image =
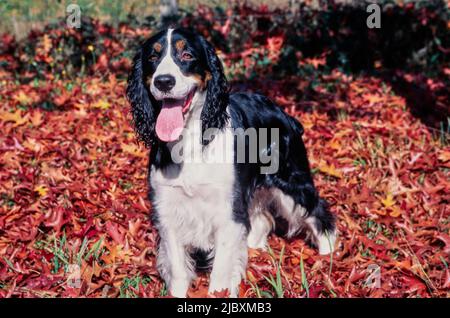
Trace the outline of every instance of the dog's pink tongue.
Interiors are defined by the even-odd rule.
[[[168,100],[163,102],[162,108],[158,116],[156,124],[156,132],[160,140],[167,142],[171,142],[177,140],[181,134],[183,129],[184,123],[183,115],[182,111],[183,101],[181,100]]]

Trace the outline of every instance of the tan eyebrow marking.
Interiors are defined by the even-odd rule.
[[[152,76],[148,76],[145,81],[148,86],[150,87],[151,86]]]
[[[183,50],[186,44],[184,40],[178,40],[175,45],[177,50],[179,51]]]
[[[162,45],[158,42],[156,42],[153,46],[154,50],[159,53],[159,51],[160,53],[162,49]]]
[[[208,81],[212,79],[212,76],[210,72],[206,72],[204,78],[199,74],[193,74],[194,79],[198,82],[200,88],[203,90],[207,87]]]

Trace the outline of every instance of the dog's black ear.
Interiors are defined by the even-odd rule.
[[[149,148],[155,140],[155,129],[156,111],[157,103],[149,91],[145,84],[142,56],[142,48],[139,49],[133,60],[133,65],[128,78],[128,83],[126,93],[128,99],[131,105],[131,111],[133,119],[134,128],[139,140],[140,140]]]
[[[226,107],[228,106],[229,98],[229,88],[227,80],[224,73],[222,64],[215,52],[214,48],[207,40],[200,36],[200,41],[204,50],[208,66],[211,76],[207,83],[207,91],[205,103],[201,114],[202,126],[202,134],[209,128],[214,128],[223,129],[229,117],[226,111]],[[207,139],[203,139],[203,144],[206,145],[211,141]]]

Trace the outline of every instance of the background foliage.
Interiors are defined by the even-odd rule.
[[[241,297],[448,297],[450,284],[448,261],[450,243],[449,194],[450,148],[448,142],[449,125],[448,4],[443,1],[383,1],[382,29],[367,29],[364,2],[349,5],[340,1],[303,1],[291,6],[263,5],[231,2],[227,5],[204,5],[186,6],[183,1],[179,24],[195,28],[216,46],[234,90],[258,91],[269,96],[304,125],[306,144],[316,184],[338,218],[339,239],[337,252],[332,256],[321,257],[301,240],[287,241],[272,235],[269,251],[251,250],[246,282],[241,283]],[[154,268],[157,236],[148,218],[149,204],[146,199],[147,152],[136,141],[131,127],[128,105],[124,97],[125,82],[135,48],[157,29],[158,16],[143,14],[144,8],[132,7],[134,2],[98,2],[79,1],[84,12],[81,30],[68,28],[63,20],[48,21],[56,14],[50,9],[37,19],[43,1],[11,1],[1,4],[0,14],[10,22],[11,13],[34,20],[36,28],[17,38],[14,30],[0,35],[0,247],[0,296],[53,297],[150,297],[167,296],[167,290]],[[193,297],[206,295],[208,275],[201,274],[188,293]],[[381,268],[380,288],[367,287],[368,267],[375,264]],[[81,286],[75,287],[68,283],[72,264],[80,266]]]

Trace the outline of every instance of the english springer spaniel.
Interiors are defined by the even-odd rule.
[[[266,248],[268,236],[273,230],[289,238],[302,232],[313,246],[317,247],[320,254],[327,254],[333,251],[336,237],[334,216],[327,210],[326,202],[319,197],[311,175],[305,147],[302,140],[303,126],[265,96],[247,93],[230,93],[221,62],[212,46],[201,36],[185,29],[178,28],[161,31],[149,39],[138,49],[128,81],[127,93],[137,136],[150,150],[149,168],[150,198],[152,209],[152,218],[160,236],[157,267],[171,294],[176,297],[185,297],[196,270],[197,255],[202,254],[212,265],[209,292],[228,289],[231,297],[238,297],[240,283],[246,271],[248,248]]]

